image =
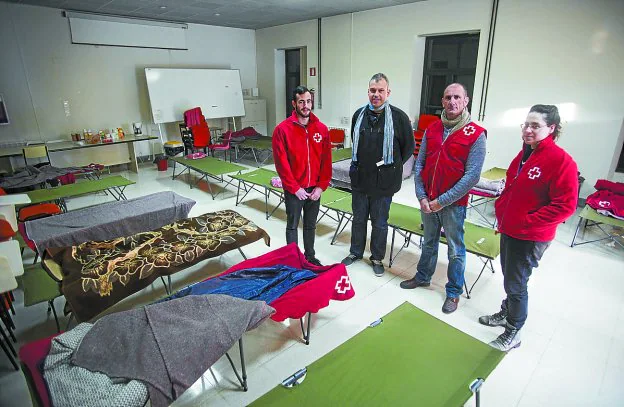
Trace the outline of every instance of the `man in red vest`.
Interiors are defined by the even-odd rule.
[[[473,122],[467,108],[469,100],[466,89],[462,84],[454,83],[446,87],[442,100],[443,108],[441,119],[431,124],[426,130],[414,169],[416,194],[420,202],[424,234],[422,252],[415,277],[400,284],[401,288],[410,289],[421,287],[428,287],[436,268],[439,242],[442,229],[448,244],[448,281],[446,285],[446,299],[442,308],[443,313],[453,313],[457,308],[460,296],[463,292],[466,251],[464,241],[464,223],[469,192],[479,180],[486,152],[486,130]]]
[[[273,132],[272,145],[275,166],[283,186],[287,218],[286,233],[286,243],[298,242],[298,225],[303,209],[303,237],[305,258],[313,264],[318,266],[322,265],[315,256],[314,244],[316,223],[320,205],[320,199],[322,192],[328,188],[331,178],[332,171],[331,150],[328,129],[311,111],[312,107],[312,99],[310,91],[305,86],[298,86],[293,90],[292,103],[294,109],[291,116],[280,123]]]

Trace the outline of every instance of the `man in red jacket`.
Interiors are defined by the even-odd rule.
[[[287,216],[286,237],[287,243],[298,242],[298,235],[297,231],[300,217],[303,208],[303,229],[304,251],[306,259],[313,264],[321,265],[315,254],[314,246],[316,222],[320,206],[320,198],[323,191],[329,186],[332,170],[331,163],[331,147],[327,127],[311,112],[312,104],[311,94],[305,86],[297,86],[293,92],[292,99],[292,104],[294,108],[292,115],[277,126],[274,131],[272,140],[273,156],[276,168],[282,182]]]
[[[578,177],[576,164],[570,155],[555,144],[561,130],[559,113],[557,107],[552,105],[534,105],[530,111],[522,128],[523,148],[510,164],[507,174],[505,189],[495,204],[495,210],[498,223],[498,230],[501,234],[500,245],[501,266],[504,278],[504,287],[507,297],[503,300],[500,311],[494,314],[480,317],[478,322],[490,326],[502,326],[506,329],[498,338],[489,344],[503,352],[520,346],[520,331],[526,321],[528,313],[528,298],[527,283],[532,272],[555,236],[557,227],[574,213],[577,205]]]

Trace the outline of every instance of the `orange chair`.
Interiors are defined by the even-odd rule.
[[[337,148],[344,148],[345,133],[344,129],[329,129],[329,135],[331,146],[332,148],[336,147]]]
[[[62,213],[62,211],[58,205],[51,203],[45,203],[41,204],[37,204],[25,206],[19,209],[18,214],[18,221],[22,222],[39,218],[44,217],[50,216]],[[5,189],[0,188],[0,195],[6,195]]]

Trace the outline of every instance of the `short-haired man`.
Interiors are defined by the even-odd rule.
[[[303,209],[303,236],[305,257],[312,264],[321,265],[315,254],[314,246],[316,223],[320,205],[320,198],[322,193],[329,185],[332,173],[331,160],[331,146],[327,127],[311,112],[312,106],[312,99],[310,91],[304,86],[297,86],[294,90],[292,96],[292,104],[294,108],[292,115],[280,123],[273,132],[272,144],[275,166],[283,185],[287,218],[286,235],[287,243],[298,242],[298,224]]]
[[[431,278],[436,269],[439,242],[442,226],[448,245],[448,265],[446,291],[446,298],[442,308],[443,313],[452,313],[457,309],[459,297],[463,292],[466,251],[464,241],[464,223],[469,192],[479,180],[486,152],[486,130],[473,122],[467,108],[469,100],[466,89],[462,84],[454,83],[446,87],[442,98],[443,110],[441,119],[431,124],[427,129],[414,167],[416,196],[419,200],[424,228],[424,238],[421,255],[414,278],[401,282],[400,286],[405,289],[429,286]]]
[[[386,251],[389,211],[393,195],[401,189],[402,181],[403,163],[407,161],[414,150],[414,139],[409,117],[401,110],[389,104],[388,99],[391,93],[388,78],[381,72],[370,78],[368,91],[369,103],[355,112],[352,119],[352,160],[350,171],[352,194],[352,207],[353,215],[350,254],[341,261],[347,266],[363,257],[367,234],[367,223],[370,216],[372,227],[370,246],[371,254],[370,258],[374,274],[380,278],[384,273],[384,267],[382,263]]]

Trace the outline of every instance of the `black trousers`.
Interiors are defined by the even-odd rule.
[[[504,278],[504,288],[507,295],[506,299],[502,301],[501,309],[508,311],[507,321],[513,326],[518,329],[522,328],[528,316],[528,295],[527,284],[534,268],[538,268],[538,263],[551,242],[545,242],[529,241],[516,239],[505,234],[501,234],[500,243],[500,256],[502,271]]]
[[[291,193],[284,191],[285,203],[287,217],[286,234],[286,240],[288,244],[294,242],[298,244],[298,227],[303,209],[303,231],[304,253],[306,257],[315,257],[315,252],[314,247],[316,223],[320,206],[320,199],[316,201],[309,199],[301,200]],[[313,187],[304,189],[309,193],[315,188]]]

